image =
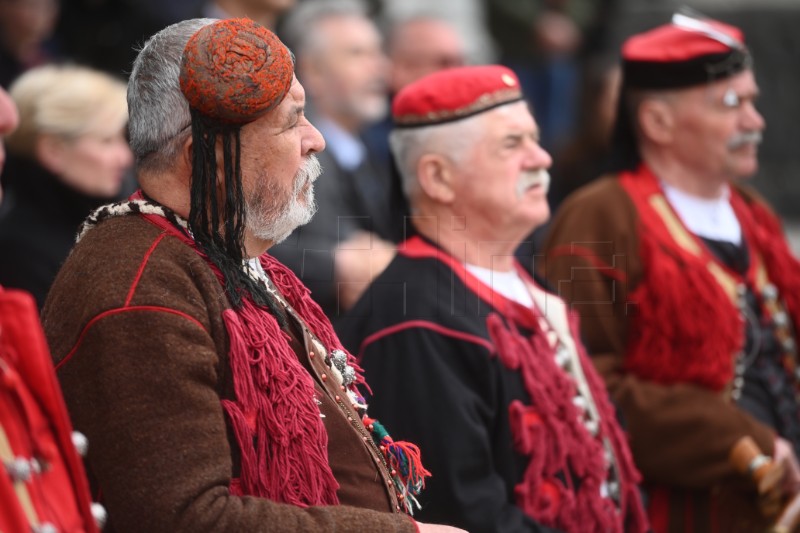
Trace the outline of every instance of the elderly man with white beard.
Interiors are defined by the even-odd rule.
[[[395,127],[390,140],[412,209],[412,223],[416,234],[399,246],[397,256],[337,327],[343,341],[357,357],[370,381],[380,390],[370,399],[370,411],[391,425],[396,434],[419,443],[432,476],[421,499],[421,516],[478,532],[587,531],[644,532],[647,528],[637,488],[638,476],[608,397],[580,342],[575,322],[562,301],[529,277],[513,256],[520,241],[550,216],[546,198],[551,158],[539,145],[539,128],[522,98],[517,77],[507,68],[492,65],[444,70],[423,78],[399,91],[393,104]]]
[[[46,302],[42,318],[73,422],[92,442],[87,461],[93,488],[107,506],[110,531],[191,532],[453,532],[452,528],[422,524],[407,516],[427,474],[413,445],[392,441],[378,423],[368,417],[360,391],[364,379],[304,286],[266,251],[314,214],[313,183],[321,171],[315,155],[325,147],[322,137],[305,116],[305,91],[295,77],[291,53],[271,32],[248,19],[193,19],[168,27],[149,40],[135,61],[129,84],[130,134],[141,189],[130,200],[101,208],[88,219]]]

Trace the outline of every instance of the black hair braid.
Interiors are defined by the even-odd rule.
[[[282,327],[286,327],[286,318],[264,286],[251,278],[244,270],[244,252],[245,207],[240,164],[240,125],[223,124],[209,119],[192,109],[192,136],[193,140],[192,161],[193,168],[190,195],[189,227],[196,242],[211,262],[219,268],[224,277],[226,294],[234,308],[241,308],[243,297],[249,295],[256,304],[268,308]],[[217,191],[217,169],[216,144],[218,136],[222,139],[224,181],[225,185],[223,210],[224,236],[220,231],[220,209]]]

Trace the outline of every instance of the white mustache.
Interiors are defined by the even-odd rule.
[[[517,192],[518,196],[522,196],[528,188],[535,186],[541,186],[544,192],[548,192],[551,179],[550,175],[546,168],[529,171],[523,171],[517,181]]]
[[[322,170],[321,164],[315,154],[310,154],[303,163],[296,175],[294,186],[295,194],[297,194],[305,187],[307,183],[314,183],[321,174]]]
[[[739,148],[747,144],[759,145],[762,141],[762,133],[759,131],[750,131],[741,133],[735,135],[728,141],[727,145],[729,149],[734,150]]]

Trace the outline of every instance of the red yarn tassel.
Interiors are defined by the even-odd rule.
[[[338,485],[331,470],[327,453],[327,432],[321,420],[319,410],[315,402],[314,381],[305,370],[289,344],[288,337],[268,310],[256,306],[250,298],[244,298],[240,309],[226,311],[223,316],[229,339],[229,364],[232,372],[235,401],[223,400],[222,404],[231,422],[237,442],[241,450],[241,477],[231,482],[230,491],[300,506],[338,504]],[[284,294],[299,302],[308,301],[308,291],[282,266],[268,271],[280,279],[277,284]],[[331,324],[321,319],[311,306],[295,307],[309,327],[325,339],[331,340]],[[146,219],[193,247],[200,257],[207,259],[190,238],[161,216],[143,215]],[[217,267],[209,262],[209,266],[224,287],[225,279]],[[274,266],[277,262],[267,257],[261,263]]]
[[[366,382],[363,370],[357,363],[356,358],[343,347],[329,320],[320,307],[310,296],[310,291],[304,286],[290,269],[270,256],[265,255],[261,257],[262,267],[279,290],[303,319],[328,350],[338,349],[347,353],[348,363],[356,372],[355,385],[363,386],[368,393],[372,395],[372,391]]]
[[[516,502],[524,512],[542,524],[570,532],[596,531],[601,533],[629,531],[640,533],[647,529],[642,506],[638,497],[632,497],[629,488],[640,479],[614,421],[615,413],[611,407],[604,386],[578,342],[579,358],[600,416],[602,434],[611,440],[620,466],[621,487],[625,497],[622,503],[623,513],[633,519],[627,522],[632,529],[624,529],[624,520],[618,519],[612,502],[600,494],[600,485],[605,482],[607,473],[602,444],[578,422],[579,414],[572,401],[576,391],[574,382],[555,362],[554,351],[541,331],[534,331],[530,337],[524,337],[510,320],[507,326],[496,313],[487,317],[487,326],[498,357],[507,367],[520,370],[532,406],[516,401],[509,406],[510,424],[515,451],[531,457],[522,482],[515,487]],[[570,315],[570,329],[574,339],[578,339],[576,315]],[[578,489],[573,484],[573,476],[581,481]]]

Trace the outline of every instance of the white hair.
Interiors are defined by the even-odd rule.
[[[389,140],[390,146],[402,180],[403,192],[410,201],[418,191],[417,166],[423,156],[429,154],[436,154],[444,156],[457,164],[461,164],[483,130],[485,113],[481,113],[467,118],[442,124],[408,128],[396,128],[390,133]]]

